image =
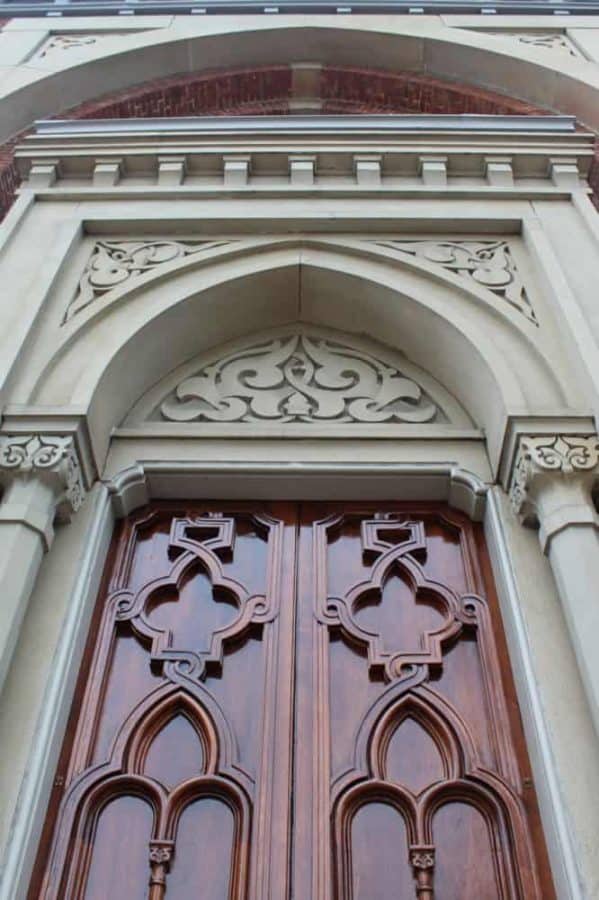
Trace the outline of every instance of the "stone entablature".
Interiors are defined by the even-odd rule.
[[[490,191],[571,191],[587,176],[594,154],[594,135],[574,130],[574,121],[568,117],[366,116],[356,117],[298,116],[281,132],[279,118],[192,119],[59,122],[41,122],[14,154],[28,187],[38,190],[135,191],[171,190],[197,192],[252,190],[259,192],[320,190],[330,193],[342,191]]]

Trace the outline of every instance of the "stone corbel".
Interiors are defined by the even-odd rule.
[[[598,521],[591,495],[592,487],[599,473],[599,440],[598,436],[557,435],[521,436],[512,472],[510,491],[511,506],[524,525],[538,526],[541,543],[544,552],[554,535],[570,525],[577,524],[597,525]]]

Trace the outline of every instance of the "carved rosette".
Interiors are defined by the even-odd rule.
[[[510,499],[513,510],[525,524],[532,524],[536,519],[536,510],[531,492],[534,484],[549,476],[573,477],[595,475],[599,466],[599,440],[598,436],[551,435],[521,437],[511,480]]]
[[[0,435],[0,476],[5,483],[15,478],[41,478],[52,487],[56,495],[56,504],[61,517],[67,517],[80,508],[86,493],[81,466],[73,438],[69,436],[30,434],[22,435]]]

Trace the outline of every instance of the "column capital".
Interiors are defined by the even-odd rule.
[[[36,479],[48,485],[54,493],[57,516],[63,520],[68,520],[72,514],[78,510],[85,498],[86,490],[81,462],[73,436],[46,435],[39,433],[19,434],[0,434],[0,482],[8,486],[16,480],[27,480]]]
[[[548,523],[542,521],[541,508],[542,495],[551,489],[556,496],[560,494],[559,505],[565,516],[569,512],[572,523],[595,524],[596,518],[592,505],[590,493],[593,482],[599,473],[599,437],[595,435],[550,434],[550,435],[520,436],[511,475],[509,492],[512,508],[524,525],[540,525],[545,531]],[[564,489],[568,490],[569,496],[567,500]],[[561,527],[568,523],[564,521]]]

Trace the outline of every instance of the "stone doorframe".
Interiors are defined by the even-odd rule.
[[[358,463],[249,461],[219,463],[160,457],[150,438],[142,455],[121,466],[123,452],[115,454],[117,468],[100,481],[94,484],[79,517],[80,528],[68,524],[48,555],[49,568],[42,569],[39,581],[47,602],[52,602],[53,584],[62,560],[77,558],[76,570],[38,721],[12,825],[0,898],[4,900],[25,898],[63,737],[84,645],[115,520],[154,499],[274,499],[374,499],[395,496],[405,499],[445,501],[483,523],[494,572],[557,893],[564,900],[584,900],[597,873],[592,867],[592,852],[580,850],[585,826],[581,826],[594,812],[580,808],[581,798],[564,779],[564,760],[550,721],[555,718],[555,693],[564,679],[579,680],[573,659],[561,659],[562,669],[556,682],[539,687],[545,667],[539,657],[540,646],[547,638],[531,632],[531,579],[536,583],[536,573],[547,583],[547,571],[533,534],[523,532],[510,511],[506,491],[454,463],[362,461]],[[472,446],[457,455],[472,460]],[[587,805],[594,792],[588,787]],[[481,461],[486,452],[480,442]],[[559,628],[559,614],[552,626]],[[564,639],[557,634],[556,646]]]

